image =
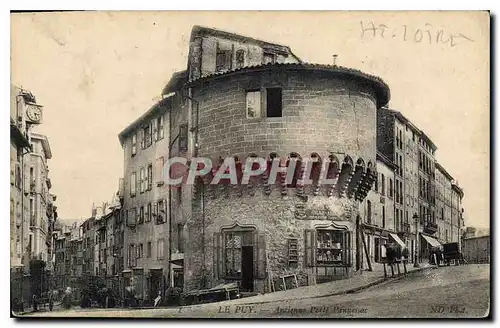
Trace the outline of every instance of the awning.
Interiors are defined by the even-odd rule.
[[[392,238],[400,247],[404,249],[405,248],[407,248],[406,244],[395,234],[391,233],[389,233],[389,234]]]
[[[173,260],[169,260],[169,262],[176,265],[183,266],[184,264],[184,259],[175,259]]]
[[[436,247],[440,247],[442,246],[435,238],[421,234],[422,236],[431,246]]]

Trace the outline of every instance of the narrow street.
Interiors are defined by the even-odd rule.
[[[373,317],[390,318],[475,318],[487,316],[490,302],[490,266],[486,264],[443,267],[438,269],[415,273],[405,278],[380,284],[353,294],[297,300],[286,300],[270,303],[256,304],[256,297],[252,298],[252,304],[244,304],[243,300],[231,301],[166,309],[149,309],[139,310],[119,309],[113,310],[97,309],[88,311],[78,310],[47,312],[35,314],[39,316],[68,317],[174,317],[191,318],[195,317],[212,318],[309,318],[319,317],[324,318]]]

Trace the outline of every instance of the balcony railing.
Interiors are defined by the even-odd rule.
[[[424,232],[431,234],[435,234],[433,233],[437,232],[438,228],[437,224],[433,222],[429,222],[429,221],[425,223],[424,228]]]

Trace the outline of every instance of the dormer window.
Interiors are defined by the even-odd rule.
[[[236,68],[240,68],[244,67],[244,58],[245,54],[244,50],[240,50],[236,51]]]
[[[217,48],[216,61],[216,70],[217,72],[221,71],[230,70],[231,68],[232,58],[232,54],[231,50],[224,50]]]
[[[276,61],[276,55],[272,53],[266,52],[264,52],[263,57],[263,64],[270,64],[268,63],[274,64]]]

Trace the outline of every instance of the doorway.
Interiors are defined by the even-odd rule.
[[[254,262],[253,255],[254,251],[253,250],[253,246],[242,246],[242,252],[241,256],[242,260],[242,269],[241,286],[242,290],[250,292],[254,291],[253,290],[253,260]]]
[[[374,257],[374,261],[378,263],[380,262],[380,239],[378,238],[374,238],[374,248],[375,252]]]

